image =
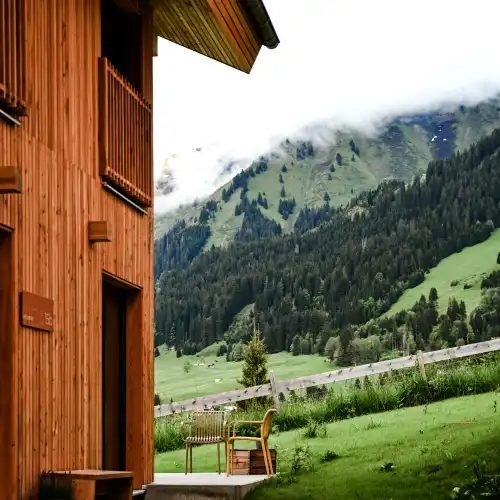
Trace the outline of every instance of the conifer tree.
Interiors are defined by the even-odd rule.
[[[260,332],[258,327],[254,326],[254,333],[247,345],[244,354],[242,376],[238,383],[245,387],[250,387],[269,383],[267,367],[267,356],[265,346],[260,337]],[[250,405],[260,405],[264,406],[270,404],[271,400],[269,397],[262,397],[251,400],[241,401],[238,406],[242,408],[246,408]]]
[[[267,356],[264,345],[260,337],[260,333],[258,328],[254,328],[254,333],[251,339],[248,343],[244,352],[243,366],[242,373],[242,378],[237,382],[244,387],[250,387],[269,383],[267,367]]]

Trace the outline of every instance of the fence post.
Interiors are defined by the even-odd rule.
[[[276,382],[274,372],[273,370],[270,370],[269,373],[270,382],[272,395],[274,400],[275,407],[278,413],[280,412],[280,405],[279,394],[277,390]]]
[[[417,354],[417,359],[420,372],[421,375],[424,380],[427,381],[427,378],[425,368],[425,364],[422,351],[418,349]]]

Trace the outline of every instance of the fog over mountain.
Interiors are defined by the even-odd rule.
[[[496,21],[500,12],[500,4],[491,0],[478,0],[474,2],[444,0],[411,2],[355,0],[308,0],[306,9],[300,0],[267,0],[266,5],[281,41],[276,50],[263,49],[251,74],[247,75],[221,65],[169,42],[160,40],[158,57],[155,61],[155,178],[163,180],[161,191],[170,193],[156,197],[155,210],[161,212],[208,195],[258,155],[276,146],[284,137],[312,139],[316,143],[330,140],[335,130],[355,129],[373,135],[385,124],[396,117],[449,108],[461,103],[471,105],[493,96],[500,90],[500,73]]]

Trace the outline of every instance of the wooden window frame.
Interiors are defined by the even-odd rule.
[[[20,125],[18,118],[27,115],[26,54],[27,50],[26,45],[27,19],[26,0],[0,0],[0,116],[15,124]]]

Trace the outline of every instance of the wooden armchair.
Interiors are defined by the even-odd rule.
[[[227,462],[226,417],[225,411],[213,411],[196,411],[192,413],[189,421],[181,423],[181,435],[186,444],[185,474],[188,474],[188,456],[189,458],[189,470],[192,474],[192,449],[194,445],[213,444],[217,444],[218,466],[218,473],[221,474],[220,447],[220,443],[224,442],[225,448],[225,457]],[[186,435],[185,428],[190,429]]]
[[[273,414],[276,412],[276,409],[269,409],[266,413],[262,421],[233,421],[229,424],[232,425],[232,435],[229,435],[228,440],[227,466],[226,470],[227,476],[233,473],[233,463],[234,441],[253,441],[259,443],[262,447],[267,476],[270,476],[274,474],[268,440],[269,435],[271,431],[271,423]],[[260,425],[260,436],[258,437],[236,436],[236,424],[247,424]]]

